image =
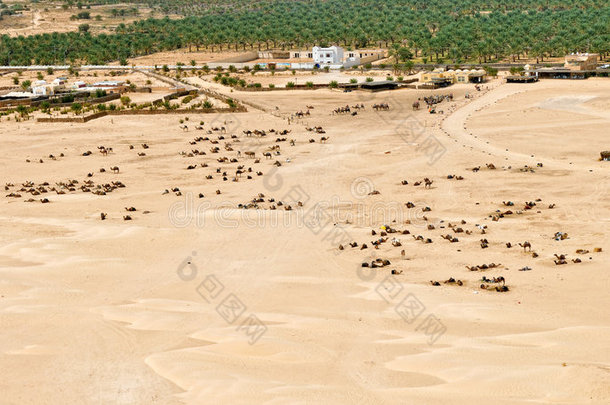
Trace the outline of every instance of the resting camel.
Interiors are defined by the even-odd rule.
[[[452,277],[448,278],[450,279],[444,281],[445,284],[454,284],[454,283],[460,286],[464,285],[462,284],[464,283],[460,280],[456,280]]]
[[[524,252],[527,250],[525,249],[529,249],[530,253],[532,247],[530,242],[528,241],[523,242],[525,243],[519,243],[519,247],[520,246],[524,248]]]

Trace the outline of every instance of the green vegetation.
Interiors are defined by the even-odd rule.
[[[190,16],[179,20],[167,18],[142,20],[129,24],[119,24],[114,33],[94,35],[87,31],[43,34],[25,37],[0,36],[0,65],[104,63],[177,48],[220,50],[309,47],[315,44],[336,44],[352,48],[388,46],[395,63],[404,62],[412,57],[427,62],[459,63],[465,61],[491,62],[504,57],[516,58],[526,54],[541,60],[549,56],[560,56],[573,51],[610,53],[610,3],[606,0],[463,0],[459,2],[444,0],[419,1],[415,0],[216,0],[212,2],[201,0],[124,0],[128,3],[146,4],[163,13],[176,13]],[[81,1],[81,7],[91,4],[116,4],[116,0]],[[75,13],[77,19],[87,19],[88,11]]]

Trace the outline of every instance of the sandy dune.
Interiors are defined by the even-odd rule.
[[[609,236],[608,163],[597,161],[600,150],[609,148],[608,80],[544,81],[531,85],[490,84],[488,93],[463,85],[433,92],[409,90],[375,94],[347,93],[326,90],[230,94],[273,112],[254,110],[242,114],[189,116],[190,132],[178,129],[178,115],[105,117],[85,124],[37,124],[33,121],[0,123],[0,181],[15,184],[0,200],[0,333],[1,404],[208,404],[461,404],[484,403],[607,404],[610,400]],[[102,197],[81,191],[37,196],[4,197],[27,181],[54,183],[70,179],[103,183],[119,180],[126,185]],[[232,182],[237,163],[217,163],[216,158],[251,150],[259,155],[277,142],[275,133],[263,138],[243,136],[242,129],[292,129],[287,138],[296,140],[295,147],[280,141],[282,156],[255,161],[239,157],[239,163],[265,174]],[[221,125],[240,137],[232,152],[210,153],[210,142],[188,143],[198,136],[220,137],[192,129],[202,119],[206,129]],[[443,115],[411,110],[411,103],[418,97],[452,92],[455,99],[438,105]],[[294,210],[237,209],[260,193],[292,205]],[[380,237],[383,224],[412,234],[388,234],[401,240],[402,248],[385,243],[375,250],[370,242]],[[508,293],[479,289],[481,277],[505,277]],[[265,325],[255,343],[242,324],[253,315]],[[367,108],[356,115],[330,115],[334,107],[364,103]],[[376,258],[389,259],[391,266],[364,270],[360,263]],[[312,104],[311,115],[288,125],[286,118]],[[239,316],[215,309],[226,299],[237,304]],[[304,127],[322,126],[330,138],[326,143]],[[493,263],[502,266],[484,271],[468,271],[465,266]],[[516,244],[528,240],[539,257],[535,258]],[[372,103],[389,102],[391,111],[372,111]],[[182,157],[180,151],[205,150],[206,156]],[[434,181],[430,189],[413,185],[426,176]],[[554,265],[555,254],[567,254],[567,265]],[[102,157],[96,146],[112,146],[115,152]],[[419,304],[417,313],[405,312],[404,303]],[[320,218],[312,214],[317,202],[325,204]],[[369,245],[367,250],[349,247],[348,240]],[[426,321],[440,319],[442,329],[431,329]],[[452,233],[449,222],[473,233]],[[570,238],[556,242],[555,232],[567,232]],[[450,277],[463,281],[463,286],[442,283]],[[449,233],[460,239],[454,244],[440,237]],[[417,235],[433,240],[429,245],[413,239]],[[534,208],[526,211],[523,204],[538,199]],[[513,210],[495,222],[492,214]],[[178,186],[182,195],[161,192]],[[225,183],[216,167],[229,172]],[[489,248],[479,246],[482,238],[488,239]],[[448,175],[464,176],[464,180],[447,179]],[[48,154],[66,156],[51,161]],[[107,170],[120,165],[118,175]]]

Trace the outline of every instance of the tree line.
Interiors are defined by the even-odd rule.
[[[572,52],[597,52],[607,56],[610,52],[610,3],[604,0],[465,0],[458,2],[446,0],[315,0],[292,1],[220,0],[212,2],[177,0],[147,0],[149,4],[159,6],[171,4],[178,11],[182,5],[193,7],[205,3],[206,11],[198,15],[176,19],[165,18],[140,20],[130,24],[119,24],[114,33],[93,35],[87,32],[52,33],[23,37],[0,36],[0,65],[60,64],[100,64],[158,52],[186,48],[190,50],[230,50],[308,48],[314,45],[335,44],[349,48],[382,47],[403,47],[409,49],[412,57],[435,63],[490,62],[506,58],[516,59],[525,54],[543,61],[546,57],[563,55]]]

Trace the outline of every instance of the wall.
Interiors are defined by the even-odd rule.
[[[219,62],[220,63],[233,63],[231,62],[239,63],[243,63],[252,61],[256,59],[258,59],[259,55],[258,52],[247,52],[234,57],[226,58]]]
[[[178,109],[168,110],[164,109],[150,110],[131,110],[105,111],[91,114],[86,116],[78,117],[45,117],[37,118],[37,122],[44,123],[66,123],[70,122],[75,123],[85,123],[94,119],[106,116],[125,115],[145,115],[188,114],[230,113],[247,112],[246,108],[242,106],[235,108],[222,108],[200,109]]]

